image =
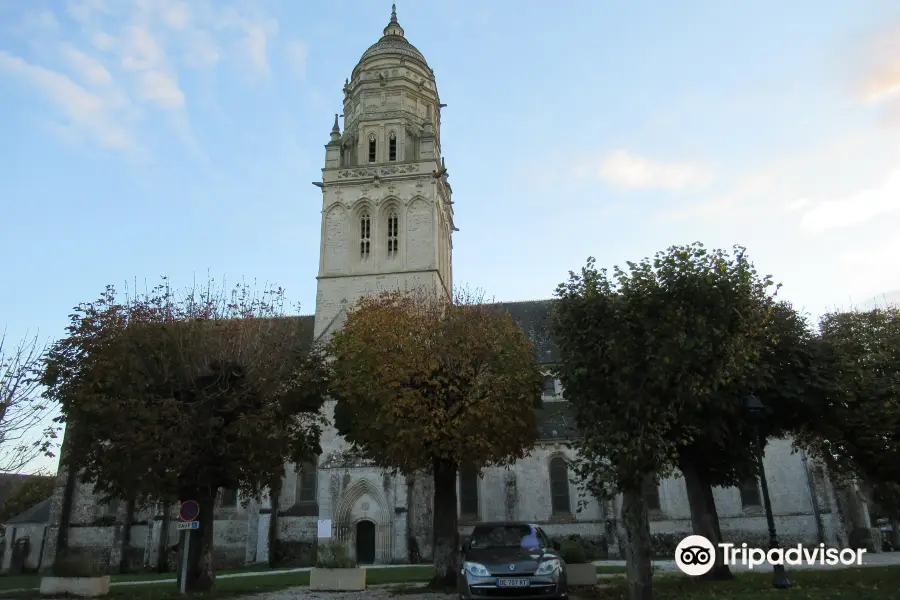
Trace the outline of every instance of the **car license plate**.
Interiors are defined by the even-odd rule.
[[[497,587],[530,587],[530,580],[523,578],[501,578],[497,580]]]

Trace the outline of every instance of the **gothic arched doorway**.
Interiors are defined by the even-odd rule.
[[[356,556],[358,564],[374,564],[376,544],[375,545],[376,530],[374,522],[367,520],[360,520],[356,526]]]

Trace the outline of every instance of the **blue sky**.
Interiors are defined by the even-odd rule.
[[[444,109],[442,145],[455,195],[454,278],[499,300],[543,299],[590,255],[605,267],[641,258],[673,244],[746,245],[758,267],[784,284],[782,294],[813,314],[900,290],[900,7],[896,0],[794,1],[472,1],[416,2],[398,4],[399,22],[435,71]],[[179,287],[208,276],[282,285],[305,313],[313,312],[319,245],[321,192],[309,183],[320,179],[333,114],[341,111],[342,84],[365,49],[378,39],[390,16],[390,2],[340,1],[0,0],[0,203],[2,207],[0,322],[13,337],[38,330],[46,338],[62,335],[72,305],[98,297],[105,285],[170,277]]]

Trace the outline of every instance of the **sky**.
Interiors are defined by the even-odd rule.
[[[745,247],[758,269],[784,285],[779,294],[813,316],[862,303],[900,299],[900,3],[895,0],[613,1],[449,0],[440,3],[408,0],[397,5],[398,20],[435,72],[442,103],[442,149],[455,195],[454,284],[479,289],[496,301],[550,298],[556,286],[592,256],[605,268],[642,258],[671,246],[700,241],[713,248]],[[37,333],[48,341],[63,335],[73,305],[97,298],[107,285],[151,286],[166,274],[177,288],[208,280],[283,286],[304,315],[314,312],[322,195],[317,187],[334,114],[342,112],[342,85],[367,47],[378,40],[391,15],[389,1],[219,0],[0,0],[0,256],[5,257],[0,292],[0,324],[12,338]]]

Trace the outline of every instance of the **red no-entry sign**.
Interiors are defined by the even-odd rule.
[[[197,519],[199,515],[199,504],[195,501],[189,500],[182,503],[179,514],[181,521],[193,521]]]

